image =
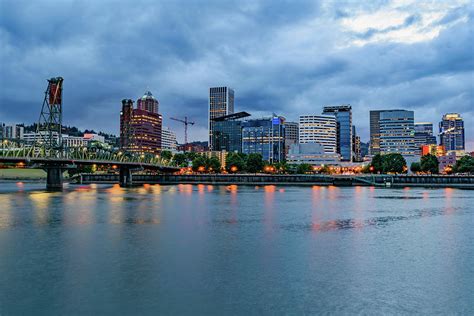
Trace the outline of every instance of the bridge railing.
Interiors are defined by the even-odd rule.
[[[0,147],[0,158],[12,158],[29,160],[41,158],[48,159],[64,159],[76,161],[99,161],[125,163],[137,163],[158,165],[165,166],[170,166],[169,162],[161,158],[161,156],[148,153],[144,154],[128,152],[104,148],[88,147],[83,146],[77,147],[66,147],[59,149],[52,149],[46,150],[41,146],[17,140],[2,140]]]

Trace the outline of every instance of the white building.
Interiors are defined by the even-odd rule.
[[[12,125],[8,125],[4,127],[4,133],[3,137],[9,139],[16,139],[18,140],[23,139],[24,133],[24,128],[25,127],[14,124]]]
[[[77,136],[72,136],[65,134],[63,134],[62,137],[62,141],[64,146],[68,148],[75,147],[82,147],[87,146],[87,141],[85,141],[83,137]]]
[[[105,137],[97,134],[89,133],[85,133],[83,137],[83,138],[86,142],[95,141],[102,143],[105,143]]]
[[[177,145],[176,134],[167,127],[163,127],[162,129],[161,142],[162,142],[161,149],[170,151],[175,152],[177,148]]]
[[[301,115],[299,118],[299,144],[312,143],[318,143],[322,145],[326,153],[336,153],[337,145],[337,125],[335,116],[329,115]]]
[[[323,146],[319,143],[305,143],[303,144],[295,144],[291,145],[289,153],[287,156],[287,162],[290,164],[309,164],[314,166],[329,165],[336,165],[340,163],[340,155],[336,153],[326,153]]]

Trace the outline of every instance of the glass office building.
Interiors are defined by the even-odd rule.
[[[352,110],[350,105],[343,105],[339,106],[327,106],[323,108],[323,115],[335,115],[337,123],[336,152],[341,155],[341,161],[352,161],[352,148],[353,150],[352,141]]]
[[[380,119],[379,123],[380,127],[380,154],[399,153],[405,156],[411,156],[416,154],[416,150],[414,134],[414,111],[398,110],[386,110],[380,112]]]
[[[213,119],[213,132],[212,136],[213,150],[214,151],[242,152],[242,118],[250,116],[250,114],[246,112],[239,112],[236,113],[216,118]]]
[[[464,123],[462,118],[460,114],[454,113],[450,113],[443,115],[442,120],[439,124],[440,145],[444,146],[446,151],[455,151],[460,152],[464,151],[465,147],[465,138]]]
[[[258,153],[262,155],[263,159],[272,162],[277,162],[285,160],[285,131],[284,118],[273,116],[275,117],[268,118],[249,120],[242,123],[242,152],[246,154],[254,153]]]
[[[433,135],[433,124],[428,122],[420,122],[414,124],[415,136],[415,145],[417,149],[417,154],[421,154],[421,147],[427,145],[436,145],[437,143],[436,136]]]
[[[229,115],[234,113],[234,90],[228,87],[212,87],[209,91],[209,147],[211,151],[216,150],[213,145],[213,138],[214,124],[215,124],[213,119],[223,116]]]

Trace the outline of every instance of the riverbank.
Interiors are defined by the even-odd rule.
[[[14,180],[18,180],[37,181],[46,180],[46,173],[43,169],[12,168],[7,169],[0,169],[0,180],[7,180],[9,181]]]
[[[474,189],[474,176],[450,176],[434,175],[430,176],[386,175],[280,175],[258,174],[208,174],[186,175],[162,174],[157,175],[141,174],[132,174],[132,181],[134,185],[151,184],[196,184],[231,185],[235,184],[244,185],[310,185],[333,186],[370,186],[393,187],[446,187]],[[115,174],[83,174],[75,178],[75,182],[84,184],[95,183],[119,183],[119,175]]]

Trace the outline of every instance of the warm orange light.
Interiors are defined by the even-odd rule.
[[[239,169],[235,166],[233,166],[229,169],[233,172],[235,172]]]
[[[203,166],[199,166],[198,169],[199,172],[204,172],[205,171],[205,167]]]

